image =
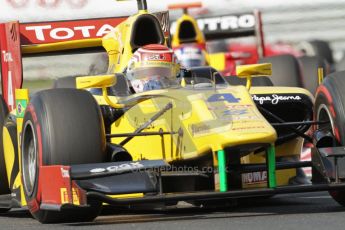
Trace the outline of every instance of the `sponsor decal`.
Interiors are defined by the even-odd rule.
[[[197,137],[225,132],[229,131],[232,125],[230,121],[229,123],[229,120],[217,119],[215,120],[203,121],[203,122],[192,124],[188,127],[190,132],[192,136]]]
[[[161,54],[151,54],[149,55],[145,55],[147,56],[146,59],[146,60],[151,61],[161,61],[166,60],[166,59],[165,55]]]
[[[24,114],[27,106],[27,100],[21,99],[17,99],[16,102],[16,107],[17,117],[20,118],[24,118]]]
[[[192,124],[190,127],[191,132],[193,136],[197,135],[206,134],[210,133],[211,127],[208,125],[203,123],[199,123],[197,124]]]
[[[225,110],[223,114],[223,115],[227,116],[240,115],[248,114],[248,110],[246,109],[231,109],[229,110]]]
[[[196,58],[200,58],[200,57],[202,54],[202,48],[195,46],[184,46],[180,48],[176,48],[175,51],[176,54],[179,59],[185,58],[189,58],[191,59]]]
[[[69,178],[70,177],[69,172],[68,170],[61,168],[61,174],[63,178]]]
[[[226,105],[227,108],[232,109],[240,109],[247,108],[251,108],[254,106],[250,104],[248,105],[242,104],[244,105]]]
[[[122,22],[128,18],[126,17],[116,17],[112,18],[106,18],[90,19],[59,21],[50,22],[32,23],[24,23],[20,24],[20,29],[21,39],[22,45],[37,44],[41,44],[65,41],[84,39],[100,38],[112,31],[114,27],[115,27]],[[168,17],[168,12],[160,12],[153,15],[161,15],[160,20],[166,20],[165,16]],[[164,35],[169,37],[169,32],[164,30]],[[164,24],[166,22],[159,21]]]
[[[72,194],[73,204],[76,205],[80,205],[79,196],[79,194],[77,190],[78,189],[72,188]]]
[[[254,115],[244,115],[246,116],[240,115],[242,116],[234,116],[232,117],[232,121],[238,123],[242,123],[257,122],[258,118],[259,120],[258,116]]]
[[[223,93],[225,94],[214,94],[210,96],[207,100],[209,102],[213,102],[226,101],[230,103],[238,103],[240,100],[241,99],[237,98],[232,94],[228,93]]]
[[[223,16],[207,18],[201,18],[197,19],[197,22],[200,29],[206,31],[215,31],[222,30],[229,31],[227,30],[245,29],[252,28],[256,25],[255,16],[252,14],[245,14],[241,15],[235,15]]]
[[[252,99],[260,104],[264,104],[265,102],[269,102],[274,105],[275,105],[282,101],[299,101],[303,99],[298,95],[279,95],[275,94],[271,95],[259,96],[254,94],[253,96],[252,94]]]
[[[129,163],[125,163],[120,165],[115,165],[104,168],[98,168],[92,169],[91,168],[90,173],[95,173],[112,172],[119,172],[125,170],[134,170],[139,169],[144,167],[144,165],[139,162],[133,162]]]
[[[245,184],[252,184],[267,183],[267,171],[264,171],[260,172],[254,172],[242,174],[242,183]]]
[[[68,188],[60,188],[60,194],[61,200],[61,204],[64,204],[69,203],[69,195],[67,189]],[[75,188],[72,188],[72,201],[74,205],[80,205],[79,193],[78,192]]]
[[[262,126],[258,125],[259,126],[247,126],[237,127],[233,127],[232,130],[237,131],[245,130],[256,129],[264,129],[265,127],[266,126]]]
[[[13,62],[12,54],[13,53],[9,52],[3,50],[2,52],[3,56],[2,54],[4,62]]]
[[[211,110],[222,110],[227,109],[227,108],[231,110],[234,109],[249,109],[253,107],[253,105],[244,105],[246,104],[242,105],[242,104],[237,105],[231,104],[227,104],[229,105],[215,106],[208,106],[208,109]]]
[[[68,191],[67,193],[67,188],[60,188],[60,194],[61,200],[61,204],[65,204],[69,202]]]
[[[45,24],[43,25],[33,25],[24,27],[25,31],[30,34],[29,37],[33,37],[37,40],[40,41],[63,40],[72,40],[80,38],[87,38],[102,37],[113,30],[113,26],[109,24],[103,24],[100,28],[96,28],[96,26],[91,24],[82,26],[63,27],[59,27],[53,28],[53,26],[49,24]]]

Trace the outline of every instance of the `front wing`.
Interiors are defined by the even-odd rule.
[[[98,200],[113,205],[127,205],[160,203],[176,201],[189,201],[217,199],[268,196],[279,194],[338,190],[345,190],[345,183],[341,183],[338,177],[343,175],[336,172],[345,165],[329,164],[320,164],[320,162],[333,161],[329,158],[340,158],[345,157],[345,152],[344,148],[327,148],[327,154],[325,154],[325,149],[314,149],[313,151],[313,161],[311,165],[313,170],[314,183],[310,184],[283,186],[277,187],[268,185],[267,188],[247,189],[232,189],[230,188],[226,191],[198,191],[178,193],[165,193],[162,190],[162,174],[169,166],[164,160],[151,160],[132,162],[118,162],[82,165],[63,166],[59,165],[41,167],[42,173],[42,195],[41,203],[39,208],[43,210],[53,210],[58,211],[65,208],[84,207],[88,207],[88,200]],[[277,170],[289,167],[296,167],[296,165],[285,165],[277,167]],[[264,167],[256,167],[252,170],[268,170]],[[325,171],[329,172],[333,171],[334,173],[322,174]],[[323,180],[320,179],[320,175],[323,175]],[[181,173],[180,176],[186,176]]]

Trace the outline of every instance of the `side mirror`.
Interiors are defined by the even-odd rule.
[[[242,65],[236,67],[236,72],[237,76],[241,78],[245,78],[249,76],[253,77],[258,76],[270,76],[272,73],[272,64],[270,63],[264,63],[260,64]]]
[[[115,84],[116,84],[116,79],[115,75],[111,74],[113,75],[99,75],[93,76],[77,77],[76,80],[76,88],[78,89],[97,88],[104,88],[109,87]]]
[[[251,78],[253,77],[264,76],[268,76],[272,75],[272,64],[270,63],[263,63],[261,64],[241,65],[236,67],[236,73],[239,78],[247,78],[247,84],[246,86],[248,90],[251,88]]]
[[[117,81],[116,75],[111,74],[113,75],[99,75],[93,76],[77,77],[76,80],[76,88],[78,89],[97,88],[101,88],[103,97],[107,104],[108,104],[114,108],[119,109],[121,109],[125,107],[125,105],[114,102],[109,98],[107,90],[107,87],[113,86]]]

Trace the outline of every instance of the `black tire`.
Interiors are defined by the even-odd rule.
[[[318,56],[324,59],[331,65],[333,65],[334,64],[333,53],[327,41],[319,40],[312,40],[310,41],[305,41],[298,44],[297,48],[301,50],[303,52],[308,56]]]
[[[329,68],[330,68],[328,64],[322,57],[316,56],[303,56],[298,58],[298,62],[299,61],[301,65],[302,75],[302,80],[303,88],[307,89],[309,91],[314,95],[318,86],[318,68],[323,68],[323,75],[325,76],[330,73],[329,72]]]
[[[270,78],[273,83],[274,86],[281,86],[298,87],[302,87],[302,80],[300,68],[297,59],[293,56],[289,54],[284,54],[286,55],[280,55],[262,58],[257,62],[262,63],[272,63],[272,74],[271,78]]]
[[[73,76],[68,76],[56,79],[53,84],[53,88],[76,88],[76,78],[79,76],[77,75]]]
[[[7,194],[11,194],[10,190],[7,175],[6,166],[4,157],[3,138],[3,128],[5,121],[6,118],[9,113],[8,107],[7,106],[1,94],[0,95],[0,144],[0,195]],[[10,209],[4,208],[0,208],[0,213],[3,213],[8,211]]]
[[[22,178],[25,196],[31,213],[36,219],[43,223],[81,221],[91,221],[99,214],[101,207],[101,203],[97,201],[88,201],[90,206],[79,210],[63,210],[59,212],[42,210],[37,209],[37,204],[40,204],[40,196],[37,195],[41,189],[39,180],[40,176],[39,167],[40,162],[44,165],[64,165],[94,163],[104,162],[105,158],[105,135],[103,122],[100,110],[98,105],[90,93],[84,90],[70,89],[51,89],[36,93],[32,98],[25,113],[23,123],[21,152],[22,156]]]
[[[326,124],[318,126],[317,128],[330,131],[334,136],[336,140],[338,145],[343,146],[345,145],[345,83],[345,71],[337,72],[330,75],[325,78],[323,83],[318,88],[316,95],[314,111],[315,111],[315,119],[322,121],[330,121],[330,124]],[[341,205],[345,206],[345,191],[329,191],[330,195]]]

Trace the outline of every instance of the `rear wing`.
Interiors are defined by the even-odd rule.
[[[101,18],[61,21],[57,21],[30,23],[20,23],[17,21],[4,23],[0,23],[0,38],[1,78],[2,95],[10,110],[15,109],[15,89],[22,88],[23,78],[22,56],[34,53],[40,53],[56,51],[65,51],[68,49],[75,49],[95,47],[102,47],[102,37],[108,33],[116,26],[128,17],[112,17],[110,18]],[[167,11],[160,12],[153,13],[160,21],[163,31],[166,37],[170,36],[169,15]]]
[[[195,18],[197,22],[199,27],[203,33],[206,40],[212,40],[232,38],[241,37],[252,36],[256,36],[257,49],[259,57],[265,56],[264,43],[264,37],[262,25],[261,12],[255,9],[253,12],[234,14],[223,15],[215,16],[203,16]],[[175,32],[174,31],[174,22],[172,22],[171,33]]]

